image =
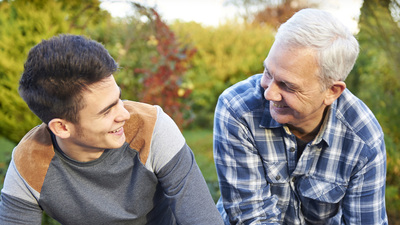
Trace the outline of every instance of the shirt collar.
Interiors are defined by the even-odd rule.
[[[335,125],[337,121],[335,114],[337,106],[337,100],[330,106],[328,106],[327,112],[320,130],[318,134],[311,144],[314,145],[320,144],[323,140],[329,147],[331,145],[333,136],[331,133],[334,133]],[[273,119],[270,113],[269,106],[270,102],[269,101],[265,101],[265,106],[262,119],[261,120],[259,127],[262,128],[269,129],[274,128],[285,127],[284,125],[279,123]]]
[[[336,129],[339,129],[338,124],[338,119],[336,116],[337,111],[338,99],[337,100],[333,102],[331,106],[330,106],[326,115],[322,126],[319,133],[315,139],[315,143],[320,143],[323,139],[327,145],[331,147],[335,133],[337,133]]]
[[[323,140],[329,147],[330,145],[330,136],[328,130],[329,132],[332,123],[333,111],[335,110],[332,110],[332,105],[330,106],[328,106],[328,108],[319,132],[312,142],[311,144],[314,145],[316,145],[322,142]]]

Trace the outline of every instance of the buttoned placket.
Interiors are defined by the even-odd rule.
[[[321,145],[316,143],[315,141],[307,144],[299,160],[297,162],[297,143],[295,135],[292,134],[288,127],[284,126],[284,141],[285,145],[288,164],[289,180],[288,180],[291,191],[292,200],[295,207],[295,213],[298,220],[298,224],[303,224],[304,220],[301,217],[301,203],[299,199],[298,195],[296,191],[296,181],[299,176],[308,176],[314,173],[319,156],[321,152]]]
[[[301,205],[298,196],[297,196],[295,184],[296,184],[296,178],[297,178],[294,172],[296,169],[298,165],[297,158],[297,144],[295,135],[292,134],[288,127],[285,126],[283,127],[284,131],[283,139],[284,141],[286,150],[286,154],[288,163],[288,171],[289,181],[288,179],[291,195],[290,193],[291,198],[289,201],[294,206],[296,221],[292,221],[296,224],[301,224],[301,215],[300,217],[301,211],[300,213]]]

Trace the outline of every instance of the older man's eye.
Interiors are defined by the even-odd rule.
[[[295,92],[296,90],[292,87],[286,83],[284,82],[280,82],[279,85],[281,88],[289,92]]]
[[[269,79],[272,79],[272,76],[266,71],[264,71],[264,76]]]

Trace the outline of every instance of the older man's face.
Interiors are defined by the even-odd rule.
[[[275,42],[264,62],[265,70],[261,82],[261,86],[265,89],[264,96],[266,100],[270,101],[270,109],[272,117],[278,122],[282,124],[286,124],[292,128],[302,130],[307,130],[307,128],[318,126],[322,119],[326,105],[324,101],[327,95],[327,91],[322,91],[322,87],[317,75],[318,73],[318,68],[314,52],[308,49],[302,48],[289,48],[279,43]]]

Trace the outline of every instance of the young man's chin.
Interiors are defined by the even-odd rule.
[[[118,148],[122,147],[126,140],[126,137],[124,133],[115,141],[114,148]]]

